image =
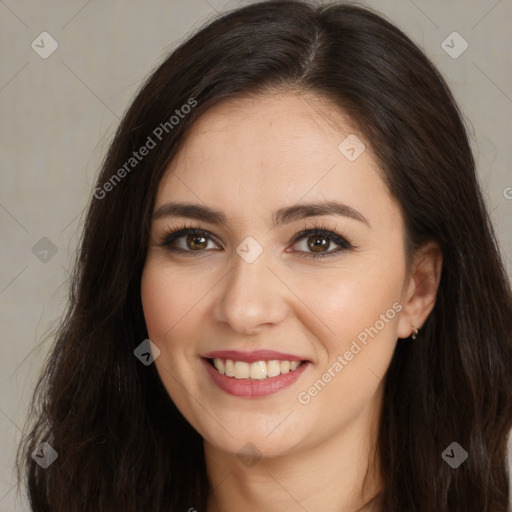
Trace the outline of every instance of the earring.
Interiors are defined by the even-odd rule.
[[[411,336],[412,339],[415,340],[417,338],[418,330],[414,325],[412,326],[413,332]]]

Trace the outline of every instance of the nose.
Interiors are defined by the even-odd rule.
[[[279,277],[275,269],[270,269],[264,252],[253,263],[248,263],[236,254],[232,268],[218,286],[219,294],[215,301],[214,312],[214,320],[218,323],[228,324],[231,328],[239,333],[248,335],[258,333],[264,328],[282,322],[290,312],[290,307],[286,298],[288,293],[291,293]]]

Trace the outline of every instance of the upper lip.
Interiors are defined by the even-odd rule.
[[[212,351],[202,356],[211,359],[219,358],[220,359],[228,359],[236,361],[241,361],[249,363],[260,361],[276,360],[295,361],[305,361],[306,359],[296,355],[292,354],[279,352],[271,350],[259,350],[247,352],[246,351],[228,350],[221,350],[217,351]]]

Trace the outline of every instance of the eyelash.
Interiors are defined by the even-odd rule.
[[[312,258],[321,258],[333,256],[343,251],[352,251],[358,249],[341,236],[322,225],[315,225],[313,228],[300,231],[291,242],[295,244],[302,239],[311,236],[317,236],[321,238],[326,238],[341,247],[336,250],[317,254],[301,251],[297,251],[299,257]],[[189,235],[197,235],[202,236],[210,240],[214,241],[210,232],[190,225],[183,224],[175,228],[170,228],[163,236],[159,245],[170,251],[181,254],[192,255],[195,251],[185,250],[178,248],[170,247],[170,244],[179,238]],[[206,250],[201,250],[196,253],[202,253]]]

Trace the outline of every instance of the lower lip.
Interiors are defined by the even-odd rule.
[[[274,377],[259,380],[255,379],[238,379],[221,374],[213,367],[207,359],[202,358],[202,361],[215,384],[221,389],[231,395],[248,398],[258,398],[270,395],[290,386],[302,375],[309,365],[309,362],[303,363],[293,371]]]

